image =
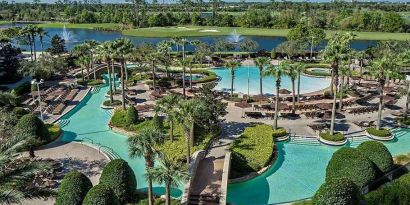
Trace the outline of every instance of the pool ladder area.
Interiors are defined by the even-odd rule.
[[[92,139],[88,138],[82,138],[84,139],[75,140],[73,140],[82,144],[87,144],[97,149],[100,153],[103,152],[109,159],[110,160],[121,159],[120,155],[117,153],[110,147],[103,145],[102,145],[99,143],[95,143]]]
[[[292,144],[301,145],[318,146],[322,145],[321,144],[318,140],[317,138],[313,137],[294,136],[293,135],[288,143]]]
[[[60,126],[60,128],[62,128],[69,124],[70,120],[66,119],[61,119],[57,121],[56,124]]]

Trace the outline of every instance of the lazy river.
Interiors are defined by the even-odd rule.
[[[278,157],[273,166],[261,175],[245,182],[232,184],[228,185],[228,201],[236,205],[271,204],[293,201],[311,197],[324,181],[326,165],[332,155],[338,148],[320,145],[317,143],[298,143],[292,141],[278,144]],[[91,140],[95,143],[112,148],[120,157],[128,162],[134,171],[137,179],[137,188],[142,191],[148,186],[144,175],[145,173],[144,158],[131,159],[128,154],[127,137],[113,132],[109,128],[107,124],[112,114],[111,112],[100,108],[101,103],[107,98],[103,95],[108,91],[108,86],[104,86],[96,93],[89,93],[79,105],[62,118],[70,122],[63,128],[64,134],[62,141],[85,140],[83,141]],[[404,154],[410,151],[410,130],[399,129],[394,132],[396,138],[393,142],[385,143],[393,155]],[[164,194],[164,189],[159,185],[154,183],[154,192],[158,194]],[[180,197],[182,193],[180,189],[173,189],[173,197]],[[361,142],[358,141],[345,146],[356,146]]]

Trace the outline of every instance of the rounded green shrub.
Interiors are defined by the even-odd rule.
[[[335,178],[328,181],[321,185],[321,186],[314,196],[312,200],[312,204],[319,205],[356,205],[360,203],[361,197],[360,191],[356,184],[349,180],[345,178]]]
[[[114,192],[108,186],[101,184],[99,184],[90,189],[86,196],[84,200],[83,205],[119,205],[121,204]]]
[[[344,133],[338,132],[337,132],[332,135],[331,136],[330,132],[322,132],[318,135],[322,138],[329,141],[337,142],[341,142],[341,141],[345,140],[345,138],[343,134]]]
[[[81,205],[85,196],[86,196],[87,192],[92,188],[92,184],[90,180],[83,174],[79,172],[75,171],[74,171],[65,175],[64,179],[62,181],[57,194],[56,199],[55,205]]]
[[[112,189],[115,194],[121,203],[133,202],[136,190],[137,184],[136,178],[133,171],[126,161],[121,159],[117,159],[109,162],[104,168],[100,178],[100,184],[103,184]]]
[[[279,128],[277,129],[272,131],[272,137],[275,138],[282,137],[286,135],[287,133],[287,131],[283,128]]]
[[[17,132],[26,133],[32,135],[41,140],[48,140],[49,138],[49,133],[47,128],[43,122],[33,114],[30,113],[25,115],[21,117],[16,125],[16,130]]]
[[[392,205],[390,204],[399,205],[406,205],[410,204],[410,192],[408,191],[410,188],[410,174],[406,174],[395,180],[381,187],[380,188],[365,195],[365,200],[367,205]]]
[[[375,128],[367,128],[366,131],[371,135],[373,135],[379,137],[387,137],[391,136],[391,134],[390,130],[386,129],[379,129],[379,130]]]
[[[127,108],[126,118],[126,122],[131,125],[132,124],[134,124],[138,122],[138,112],[134,106],[131,106]]]
[[[387,148],[381,142],[373,141],[368,141],[361,143],[357,148],[360,152],[371,160],[381,172],[387,172],[392,168],[393,164],[393,159],[391,154]]]
[[[358,150],[353,148],[343,147],[334,153],[327,166],[326,171],[326,181],[330,180],[334,178],[346,178],[350,180],[355,183],[358,187],[362,187],[374,180],[376,176],[376,169],[371,161]]]

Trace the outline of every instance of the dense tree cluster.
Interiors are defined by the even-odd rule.
[[[48,21],[52,20],[67,21],[75,23],[114,23],[131,24],[138,27],[184,25],[231,26],[266,28],[292,28],[298,24],[301,19],[306,20],[311,26],[324,29],[397,32],[408,32],[410,27],[404,16],[397,12],[410,11],[410,6],[406,4],[378,3],[366,3],[344,4],[340,2],[312,4],[306,3],[279,2],[267,3],[230,3],[224,6],[222,1],[211,1],[207,3],[200,3],[188,1],[184,1],[179,4],[148,4],[144,1],[130,1],[130,4],[101,4],[97,2],[66,1],[53,4],[16,4],[0,3],[0,7],[4,8],[0,14],[0,19],[13,20],[33,20]]]

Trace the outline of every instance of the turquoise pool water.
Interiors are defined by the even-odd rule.
[[[321,146],[305,145],[282,142],[277,144],[279,155],[275,163],[271,168],[261,175],[248,181],[240,183],[229,184],[228,189],[228,201],[236,205],[252,205],[273,204],[293,201],[311,197],[325,180],[325,169],[333,153],[339,148],[327,146]],[[404,154],[410,152],[410,130],[404,129],[394,130],[396,139],[392,142],[384,143],[393,155]],[[356,147],[358,143],[346,146]]]
[[[305,93],[317,91],[328,87],[330,83],[330,79],[326,78],[317,78],[305,76],[301,75],[301,93]],[[247,94],[248,90],[248,66],[242,66],[235,69],[234,88],[234,92],[238,93],[239,92]],[[230,91],[231,85],[231,79],[230,70],[226,68],[215,68],[211,69],[222,79],[218,83],[215,89],[220,90],[229,89]],[[260,73],[258,68],[254,66],[249,66],[249,94],[259,94],[259,75]],[[276,94],[275,78],[271,77],[263,77],[262,86],[263,84],[263,94]],[[281,88],[287,89],[292,91],[291,79],[285,76],[281,78]],[[297,81],[295,81],[295,86],[297,86]]]
[[[128,150],[127,137],[113,132],[109,128],[107,124],[111,117],[111,113],[99,107],[105,99],[104,94],[108,92],[108,86],[104,86],[96,94],[88,93],[88,94],[81,103],[63,117],[65,119],[69,119],[69,124],[63,127],[64,132],[64,136],[62,137],[62,141],[72,141],[75,139],[89,141],[90,138],[96,143],[112,148],[121,158],[127,161],[132,168],[136,176],[138,189],[144,189],[148,186],[144,174],[146,173],[145,168],[145,162],[143,158],[131,159],[128,154]],[[161,194],[165,193],[164,189],[159,184],[154,184],[154,192],[157,194]],[[178,189],[173,189],[173,196],[178,197],[182,195],[182,192]]]

